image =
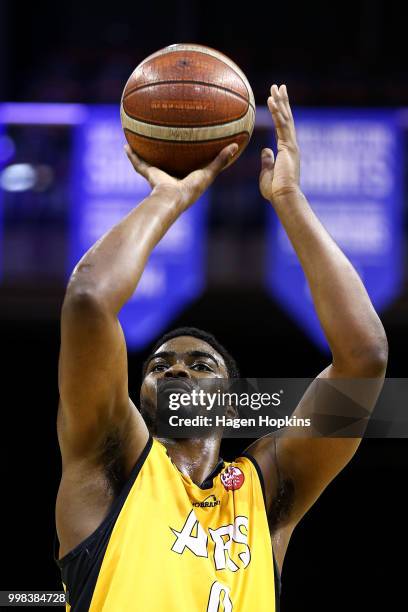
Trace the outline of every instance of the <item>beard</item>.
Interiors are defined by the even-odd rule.
[[[177,416],[178,419],[193,419],[196,417],[205,417],[214,416],[214,412],[208,411],[206,404],[198,401],[191,401],[185,404],[178,402],[178,406],[176,410],[171,408],[171,397],[181,393],[186,394],[198,388],[197,384],[192,381],[182,382],[173,379],[165,381],[161,381],[157,388],[157,393],[150,397],[140,395],[140,412],[145,421],[150,433],[159,437],[172,437],[176,432],[174,427],[171,427],[169,419],[173,416]],[[195,425],[190,428],[186,436],[186,428],[183,429],[183,435],[174,436],[191,438],[206,437],[213,435],[216,427],[207,426],[203,428]],[[222,414],[226,411],[222,409]]]

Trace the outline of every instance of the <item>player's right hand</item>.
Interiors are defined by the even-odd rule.
[[[231,161],[238,149],[238,145],[234,143],[225,147],[217,156],[213,161],[203,168],[194,171],[182,179],[177,179],[173,177],[156,167],[152,166],[143,160],[131,149],[129,145],[125,145],[125,150],[128,157],[135,170],[148,181],[155,193],[165,193],[167,197],[174,198],[175,202],[181,206],[183,211],[197,200],[212,183],[221,171],[226,168]]]

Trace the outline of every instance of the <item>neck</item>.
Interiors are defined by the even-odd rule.
[[[220,438],[177,439],[161,438],[157,439],[166,447],[168,454],[173,462],[182,473],[189,477],[195,484],[200,485],[215,467],[219,459],[220,442]]]

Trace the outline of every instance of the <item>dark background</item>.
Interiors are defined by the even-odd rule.
[[[226,2],[202,2],[186,0],[108,3],[75,1],[63,3],[40,2],[28,4],[2,0],[1,56],[7,77],[3,83],[4,95],[10,100],[34,100],[86,102],[106,101],[117,102],[125,82],[137,63],[159,48],[177,42],[193,42],[215,47],[230,56],[250,77],[257,103],[264,103],[271,78],[286,82],[297,104],[385,105],[406,103],[408,96],[405,53],[406,25],[396,2],[381,0],[362,0],[325,2],[259,3],[255,5]]]
[[[241,8],[232,3],[203,3],[180,0],[169,3],[24,3],[3,0],[0,4],[0,97],[2,101],[119,102],[123,85],[138,62],[154,50],[175,42],[195,42],[215,47],[235,60],[250,78],[258,104],[264,104],[271,82],[286,82],[294,104],[308,106],[408,106],[404,19],[392,2],[379,1],[331,2],[322,7],[315,3],[252,5]],[[58,571],[52,560],[55,497],[61,468],[55,430],[59,336],[59,312],[65,285],[57,269],[48,275],[10,275],[0,287],[0,326],[2,353],[2,425],[1,430],[2,532],[0,589],[60,589]],[[405,609],[406,589],[403,576],[406,504],[404,496],[408,470],[406,440],[365,440],[351,463],[327,490],[295,531],[284,563],[282,612],[330,610],[382,610]],[[254,138],[245,160],[222,177],[214,192],[211,210],[207,292],[173,324],[194,325],[215,333],[237,359],[244,376],[271,377],[313,377],[329,363],[329,356],[320,352],[271,300],[262,287],[265,205],[257,193],[258,154],[264,138],[261,132]],[[390,342],[389,376],[405,376],[405,350],[408,316],[407,265],[403,290],[396,302],[381,315]],[[129,354],[129,386],[133,400],[137,402],[143,354]],[[247,182],[246,201],[234,186],[238,173]],[[238,206],[226,208],[226,191],[230,201]],[[236,449],[225,447],[226,458]],[[63,210],[59,219],[63,233]]]

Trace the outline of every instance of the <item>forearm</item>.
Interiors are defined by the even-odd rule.
[[[371,364],[373,373],[383,365],[386,358],[387,346],[384,330],[361,280],[352,265],[322,225],[312,210],[303,193],[294,191],[276,198],[273,205],[277,214],[287,233],[300,261],[309,285],[318,316],[333,355],[333,363],[342,371],[363,364]]]
[[[151,252],[182,211],[180,202],[177,201],[173,190],[156,189],[123,219],[96,242],[81,259],[72,273],[67,289],[67,296],[73,293],[80,292],[91,293],[112,312],[117,313],[133,294],[139,281]]]

